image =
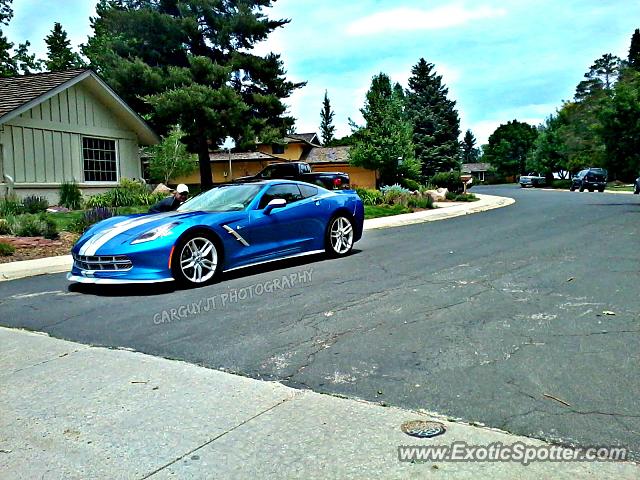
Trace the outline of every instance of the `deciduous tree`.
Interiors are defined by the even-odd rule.
[[[414,157],[414,146],[412,142],[412,130],[410,122],[405,118],[403,101],[392,87],[390,79],[386,74],[382,73],[373,77],[370,88],[367,93],[364,107],[360,110],[365,121],[365,126],[358,126],[351,120],[354,143],[349,151],[350,161],[355,165],[378,171],[382,184],[392,184],[398,182],[402,176],[413,179],[418,178],[420,173],[420,163]]]

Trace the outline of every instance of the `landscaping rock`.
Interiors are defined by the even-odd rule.
[[[432,198],[434,202],[438,202],[445,201],[446,199],[446,194],[448,193],[448,189],[444,188],[439,188],[436,190],[428,190],[426,193],[430,195]]]
[[[173,190],[162,183],[161,183],[156,186],[152,193],[155,194],[157,193],[170,194],[174,191]]]

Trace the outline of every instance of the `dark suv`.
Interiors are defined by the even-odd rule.
[[[602,193],[605,189],[607,180],[607,170],[600,168],[588,168],[581,171],[572,177],[572,183],[570,187],[571,192],[577,189],[582,192],[586,189],[593,193],[594,189]]]

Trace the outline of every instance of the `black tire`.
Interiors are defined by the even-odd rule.
[[[223,258],[219,240],[213,234],[203,231],[190,232],[178,240],[173,251],[171,266],[172,275],[178,284],[190,287],[203,286],[214,282],[218,279],[222,269],[222,264]],[[200,251],[201,256],[194,260],[192,247],[202,246],[204,251],[210,245],[212,248],[210,253],[205,255]],[[188,254],[192,254],[191,260],[196,264],[193,269],[187,268]],[[200,278],[199,278],[197,267],[200,266]],[[205,275],[202,275],[203,268],[207,270]],[[211,272],[211,267],[215,262],[215,266]],[[191,248],[187,246],[191,244]]]
[[[634,194],[640,194],[640,187],[636,187],[634,191]]]
[[[581,185],[579,188],[580,193],[581,192],[584,192],[584,186]]]
[[[573,192],[575,191],[575,188],[572,184],[570,187],[570,191]]]
[[[601,193],[603,193],[605,189],[604,188],[600,188],[597,190]]]
[[[355,235],[353,221],[347,214],[336,214],[329,220],[325,233],[325,250],[328,255],[332,257],[340,257],[348,255],[351,251],[353,247]],[[347,228],[344,222],[346,221],[350,227],[350,238],[346,239],[347,244],[340,247],[335,238],[336,230],[340,230]],[[344,235],[341,235],[340,239],[345,240]]]

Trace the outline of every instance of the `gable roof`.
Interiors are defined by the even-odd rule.
[[[146,145],[154,144],[159,142],[159,138],[140,116],[133,111],[105,82],[92,71],[88,69],[74,69],[61,72],[49,72],[5,78],[0,78],[0,124],[7,122],[52,97],[76,84],[81,83],[109,108],[130,128],[137,134],[141,144]]]
[[[304,158],[304,161],[311,164],[322,163],[348,163],[349,159],[348,155],[350,147],[348,146],[341,146],[337,147],[315,147],[310,150]]]
[[[314,145],[319,146],[320,142],[318,138],[316,133],[303,133],[299,134],[290,134],[285,137],[285,140],[290,139],[301,141]]]

